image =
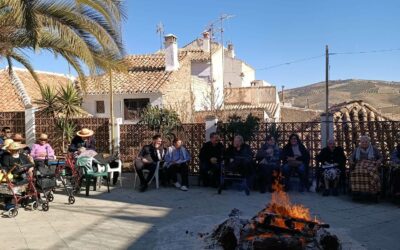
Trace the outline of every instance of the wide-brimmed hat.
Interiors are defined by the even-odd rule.
[[[12,142],[6,149],[9,151],[13,150],[17,151],[15,150],[19,150],[27,146],[24,144],[22,144],[18,142]]]
[[[48,135],[43,133],[41,134],[40,135],[38,139],[41,141],[47,141],[48,139]]]
[[[8,139],[4,140],[2,149],[5,150],[6,150],[9,145],[14,142],[12,139]]]
[[[21,141],[25,140],[25,137],[24,139],[22,135],[23,134],[17,133],[11,138],[15,141]]]
[[[77,132],[77,135],[81,137],[89,137],[93,135],[94,133],[94,131],[87,128],[82,128],[81,130]]]

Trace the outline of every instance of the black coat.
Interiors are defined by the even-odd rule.
[[[232,145],[229,147],[226,153],[226,160],[239,158],[244,159],[250,161],[252,161],[253,157],[253,153],[249,145],[245,144],[242,144],[241,148],[240,146],[240,150],[238,150]]]
[[[20,153],[19,158],[14,158],[10,153],[6,152],[2,157],[1,166],[2,169],[7,172],[13,168],[16,164],[20,165],[11,172],[14,174],[18,174],[27,171],[29,168],[34,166],[29,160],[27,156],[23,154]]]
[[[88,141],[85,142],[80,136],[76,135],[72,140],[69,148],[69,152],[74,152],[78,150],[79,148],[84,147],[89,150],[93,150],[96,151],[95,144],[95,139],[92,137],[89,138]]]
[[[346,159],[343,148],[338,146],[337,148],[336,146],[332,152],[328,147],[323,148],[320,153],[316,156],[316,160],[321,163],[327,162],[328,163],[332,163],[330,164],[336,163],[339,165],[338,168],[343,169],[344,169],[346,163]]]
[[[143,147],[138,156],[141,157],[145,158],[149,160],[151,159],[154,162],[158,162],[163,160],[166,152],[165,148],[160,148],[160,152],[161,158],[160,160],[157,153],[157,150],[152,143]]]
[[[215,145],[215,146],[209,141],[205,143],[204,143],[200,151],[199,158],[201,163],[209,163],[211,158],[216,157],[219,163],[222,162],[224,155],[224,145],[221,143],[220,142]]]
[[[299,149],[302,155],[296,158],[296,160],[300,161],[304,164],[306,168],[308,168],[310,160],[310,156],[309,152],[305,147],[303,144],[297,144],[299,145]],[[282,158],[283,164],[286,164],[288,161],[288,157],[294,157],[294,153],[293,152],[292,147],[290,144],[286,144],[288,145],[285,145],[282,151]]]

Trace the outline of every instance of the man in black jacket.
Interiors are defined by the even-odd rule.
[[[135,162],[135,166],[136,172],[140,180],[141,185],[140,186],[140,192],[144,192],[147,188],[148,184],[155,173],[157,166],[158,162],[163,161],[165,154],[165,149],[161,146],[162,140],[160,135],[156,135],[152,138],[153,140],[152,144],[147,145],[143,147],[137,158]],[[145,178],[143,173],[143,169],[149,170],[149,175]]]
[[[214,132],[210,134],[210,141],[204,143],[200,151],[199,157],[200,161],[200,177],[203,182],[204,187],[209,185],[217,187],[219,183],[220,168],[220,164],[221,164],[223,160],[224,150],[224,145],[220,141],[219,135]]]

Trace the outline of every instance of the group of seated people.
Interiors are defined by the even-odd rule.
[[[162,145],[163,141],[160,135],[156,135],[152,137],[152,143],[143,147],[137,157],[134,166],[140,181],[140,186],[139,191],[144,192],[147,188],[149,183],[154,175],[154,174],[158,167],[160,170],[160,177],[163,184],[166,185],[172,181],[175,187],[183,191],[188,191],[189,168],[189,164],[191,157],[188,151],[182,144],[182,139],[176,138],[172,141],[172,145],[166,149]],[[145,178],[143,171],[146,168],[149,172]],[[178,173],[181,178],[181,182],[178,181]]]
[[[308,190],[310,186],[308,180],[308,173],[310,158],[310,154],[300,140],[299,136],[295,134],[291,135],[287,144],[281,150],[278,146],[273,136],[267,136],[265,144],[256,153],[255,157],[249,145],[245,143],[242,136],[238,135],[234,137],[233,144],[226,149],[224,145],[220,142],[220,136],[216,133],[211,133],[209,142],[205,143],[201,149],[199,157],[200,159],[200,176],[205,186],[219,186],[220,182],[221,168],[221,164],[224,164],[224,169],[231,171],[240,173],[246,180],[249,187],[253,186],[254,179],[258,180],[260,192],[273,191],[272,185],[277,172],[282,173],[286,190],[290,190],[290,176],[294,170],[300,176],[299,191]]]

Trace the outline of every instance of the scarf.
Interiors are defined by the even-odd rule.
[[[374,151],[372,145],[370,144],[368,148],[365,150],[360,147],[357,148],[355,158],[357,161],[360,160],[361,153],[367,154],[368,161],[369,160],[374,160],[375,156],[374,155]]]

